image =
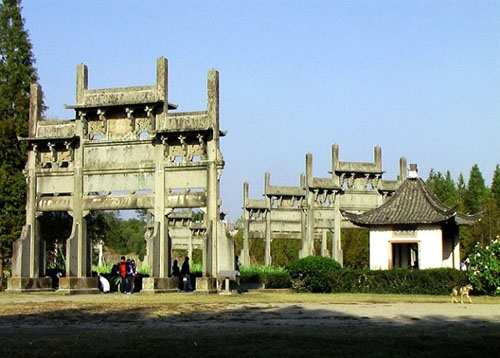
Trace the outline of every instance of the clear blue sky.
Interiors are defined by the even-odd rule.
[[[243,181],[249,181],[251,196],[259,199],[263,191],[264,173],[270,171],[272,185],[297,185],[305,166],[305,153],[313,153],[315,177],[327,177],[331,166],[331,145],[338,142],[342,161],[373,161],[373,146],[381,145],[386,179],[396,179],[399,157],[405,156],[409,163],[417,163],[422,177],[426,178],[431,168],[444,172],[450,170],[454,179],[462,172],[467,179],[472,164],[478,164],[489,187],[494,169],[500,158],[500,1],[163,1],[115,0],[57,1],[24,0],[23,13],[33,46],[40,82],[44,89],[48,117],[73,118],[75,113],[63,109],[63,104],[75,103],[75,66],[82,62],[89,66],[89,87],[96,88],[154,84],[155,80],[155,58],[162,56],[169,58],[169,101],[179,104],[179,111],[206,109],[206,74],[212,67],[220,71],[221,127],[229,132],[220,143],[226,164],[221,182],[222,208],[233,220],[241,215]]]

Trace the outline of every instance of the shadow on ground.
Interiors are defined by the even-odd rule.
[[[73,307],[54,309],[43,309],[33,312],[0,315],[0,357],[32,357],[77,355],[81,357],[108,357],[128,355],[138,357],[174,356],[193,357],[279,357],[332,356],[336,355],[372,357],[434,357],[440,355],[444,357],[500,357],[500,324],[498,320],[465,316],[451,318],[444,315],[422,315],[403,314],[393,317],[367,316],[343,313],[332,305],[316,309],[306,308],[300,304],[277,305],[271,304],[228,305],[222,304],[160,304],[126,308],[87,304],[83,307]]]

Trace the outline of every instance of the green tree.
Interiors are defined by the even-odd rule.
[[[0,6],[0,189],[0,290],[3,286],[4,265],[10,257],[13,242],[19,237],[24,220],[25,192],[25,182],[22,172],[26,159],[26,152],[24,146],[17,141],[17,136],[28,136],[29,99],[30,85],[37,81],[37,74],[34,66],[35,60],[32,52],[32,48],[27,32],[24,28],[24,20],[21,15],[20,0],[3,0]]]

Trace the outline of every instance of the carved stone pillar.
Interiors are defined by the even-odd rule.
[[[326,257],[328,256],[327,241],[327,231],[326,229],[322,229],[321,232],[322,232],[321,247],[321,255],[322,257]]]
[[[305,254],[308,251],[304,248],[306,248],[307,242],[307,209],[303,206],[301,206],[301,241],[302,247],[300,251],[299,249],[299,258],[303,258],[309,255]]]
[[[194,231],[190,230],[190,234],[188,239],[187,256],[191,259],[192,259],[193,251],[193,232]]]
[[[44,273],[43,247],[39,230],[39,224],[37,219],[36,204],[36,149],[28,151],[28,157],[25,174],[27,183],[26,223],[22,229],[21,236],[13,245],[12,266],[12,276],[9,280],[8,285],[8,291],[13,292],[40,291],[47,291],[52,290],[52,279],[43,277],[41,279],[39,275]],[[37,84],[33,84],[30,89],[29,137],[34,137],[36,134],[37,123],[41,117],[41,108],[42,92],[41,87]]]
[[[341,246],[341,221],[340,204],[340,200],[339,195],[335,195],[335,203],[334,208],[335,206],[334,219],[334,225],[332,243],[332,257],[342,265],[343,265],[343,256]]]
[[[171,268],[171,242],[168,232],[168,223],[167,216],[172,210],[165,208],[166,194],[164,152],[163,144],[155,147],[155,163],[156,161],[154,192],[155,192],[154,213],[154,228],[150,240],[150,246],[151,252],[148,257],[151,273],[151,277],[143,279],[143,292],[152,293],[168,292],[177,291],[178,287],[178,282],[176,278],[169,277]]]
[[[90,241],[87,236],[87,223],[85,217],[89,212],[84,213],[80,210],[70,212],[70,214],[73,218],[72,230],[71,234],[66,243],[66,277],[87,277],[91,275],[91,268]]]
[[[207,87],[207,113],[210,121],[213,127],[213,139],[207,143],[207,208],[206,221],[207,227],[210,227],[210,235],[207,236],[207,275],[213,277],[217,276],[218,269],[217,265],[218,261],[218,236],[226,233],[219,233],[220,209],[220,194],[218,164],[223,162],[219,149],[219,75],[217,71],[213,70],[208,72]]]
[[[84,194],[83,179],[83,168],[84,164],[83,147],[82,143],[75,147],[74,156],[74,166],[72,204],[72,209],[69,213],[73,218],[72,232],[70,237],[66,242],[66,277],[59,278],[59,292],[68,294],[85,293],[98,293],[98,281],[97,277],[91,277],[91,257],[92,253],[91,246],[91,241],[87,236],[87,223],[85,218],[90,212],[83,209],[83,198]],[[77,86],[77,101],[79,90],[85,89],[86,68],[79,66],[78,71],[77,83],[81,83]],[[83,139],[86,123],[81,119],[77,121],[75,130],[79,137]]]
[[[265,246],[265,265],[271,265],[272,261],[271,256],[271,211],[272,210],[268,209],[265,214],[266,224]],[[270,200],[267,197],[266,200]],[[268,205],[269,209],[270,205]]]
[[[249,197],[249,185],[246,181],[243,186],[243,200],[244,206],[243,211],[244,209],[243,226],[243,247],[240,256],[240,261],[242,265],[250,265],[249,242],[249,235],[250,217],[250,213],[246,208],[248,203]]]
[[[248,210],[244,210],[244,218],[243,239],[243,246],[241,254],[241,258],[240,258],[242,265],[250,265],[249,241],[249,228],[250,224],[249,219],[250,221]]]

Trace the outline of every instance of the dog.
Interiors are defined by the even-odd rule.
[[[473,303],[469,295],[469,291],[473,290],[473,286],[471,284],[467,284],[469,285],[459,287],[459,286],[454,287],[451,294],[452,298],[451,303],[458,303],[458,297],[460,294],[461,302],[462,304],[465,296],[469,301],[469,303]]]

